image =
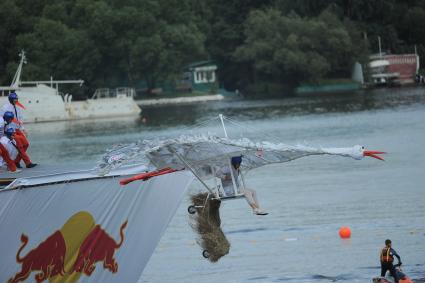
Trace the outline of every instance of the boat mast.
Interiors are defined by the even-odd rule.
[[[224,122],[223,115],[221,114],[219,114],[219,119],[220,117],[221,122],[224,132],[226,138],[228,138],[227,132],[225,127]]]
[[[55,84],[57,92],[58,91],[59,93],[59,84],[78,84],[81,86],[84,82],[84,80],[55,80],[51,77],[49,81],[23,81],[23,82],[20,80],[22,71],[23,65],[27,63],[26,59],[25,52],[26,51],[22,50],[19,55],[21,58],[18,68],[14,76],[11,86],[13,88],[19,88],[21,84],[22,85],[34,85],[43,84],[50,85],[53,89],[53,84]]]
[[[20,84],[20,79],[22,71],[23,64],[26,63],[25,51],[23,49],[19,54],[19,55],[21,58],[18,68],[16,72],[12,81],[11,87],[16,88],[18,88]]]

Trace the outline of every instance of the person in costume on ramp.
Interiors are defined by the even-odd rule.
[[[0,166],[2,166],[5,164],[10,172],[18,172],[16,166],[14,160],[11,159],[8,151],[6,147],[1,143],[0,144],[0,152],[1,162]],[[5,131],[8,127],[8,124],[12,121],[14,117],[13,113],[8,111],[1,117],[0,118],[0,139],[5,135]]]
[[[19,160],[23,159],[25,163],[27,168],[32,168],[36,166],[37,164],[31,162],[30,158],[29,157],[23,149],[23,148],[15,139],[15,130],[12,128],[7,128],[4,132],[4,136],[0,137],[0,142],[2,145],[7,151],[9,155],[10,159],[14,160],[15,163],[21,161]]]
[[[15,129],[15,137],[19,142],[22,146],[23,150],[26,152],[29,146],[29,143],[27,138],[28,134],[26,130],[23,125],[23,111],[25,108],[19,101],[18,96],[15,92],[11,92],[8,97],[8,101],[3,106],[1,110],[1,114],[3,115],[7,112],[11,112],[14,114],[15,118],[13,122]],[[20,168],[19,162],[16,167]]]
[[[15,130],[14,139],[15,140],[18,147],[23,154],[18,155],[17,159],[15,159],[15,164],[17,168],[21,168],[20,164],[20,160],[23,159],[25,164],[26,164],[27,168],[32,168],[27,166],[31,163],[28,156],[26,153],[29,145],[24,135],[21,135],[17,134],[18,131],[20,127],[20,124],[15,117],[13,112],[9,111],[6,111],[3,115],[3,128],[5,132],[8,128],[11,128]],[[0,122],[0,128],[2,124]],[[1,133],[0,136],[1,138]]]

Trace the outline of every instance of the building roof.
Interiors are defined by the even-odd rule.
[[[215,62],[211,60],[204,60],[206,61],[202,61],[194,62],[186,66],[187,67],[185,68],[190,70],[194,68],[206,66],[216,66]]]

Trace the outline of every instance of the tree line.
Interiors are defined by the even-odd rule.
[[[85,79],[87,91],[92,91],[97,87],[138,86],[143,82],[149,90],[161,84],[178,80],[184,67],[193,62],[209,59],[217,63],[220,86],[230,90],[238,89],[249,93],[266,92],[284,87],[292,88],[302,83],[313,83],[325,79],[349,77],[354,62],[366,63],[370,54],[378,52],[377,37],[381,37],[383,50],[395,53],[413,53],[415,45],[420,56],[425,52],[425,29],[421,26],[425,21],[425,0],[337,0],[333,1],[315,0],[111,0],[1,0],[0,5],[0,80],[3,86],[10,84],[19,60],[18,54],[21,49],[25,50],[29,61],[23,71],[23,80],[46,80],[52,76],[57,79]]]

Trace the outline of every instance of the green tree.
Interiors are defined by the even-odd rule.
[[[0,85],[9,85],[13,77],[13,72],[10,67],[8,68],[7,66],[16,60],[18,53],[19,48],[16,44],[16,35],[20,34],[23,30],[22,24],[24,21],[24,17],[19,7],[15,4],[13,0],[5,0],[0,2],[0,17],[1,21],[0,30]]]
[[[84,31],[79,31],[69,28],[63,24],[56,21],[41,18],[34,28],[34,32],[20,35],[17,38],[18,45],[27,51],[29,63],[23,74],[24,78],[28,80],[39,79],[48,79],[52,76],[57,79],[68,79],[83,78],[90,83],[95,75],[93,71],[94,67],[99,63],[99,56],[94,44]]]
[[[218,63],[218,74],[220,82],[227,88],[231,89],[240,88],[244,85],[246,80],[252,75],[251,66],[235,59],[233,56],[234,52],[245,40],[244,29],[244,23],[250,11],[271,5],[274,2],[270,0],[263,1],[253,0],[236,0],[232,1],[218,0],[208,0],[204,1],[194,0],[192,1],[196,14],[203,19],[197,20],[197,24],[202,28],[202,32],[206,35],[205,47],[211,59]]]
[[[326,11],[316,18],[305,19],[293,14],[289,16],[283,16],[281,12],[275,9],[269,9],[265,11],[258,10],[251,13],[246,23],[245,28],[246,42],[236,50],[235,57],[239,60],[252,62],[257,74],[258,79],[276,82],[282,82],[294,86],[302,82],[313,82],[333,74],[340,75],[350,73],[355,53],[349,32],[336,16]]]
[[[83,78],[92,92],[97,87],[115,87],[121,85],[137,85],[142,79],[152,88],[165,81],[171,81],[178,77],[184,65],[198,60],[211,59],[218,63],[219,80],[229,89],[241,88],[249,83],[261,81],[294,85],[306,81],[316,81],[324,77],[348,76],[353,62],[358,60],[364,63],[368,61],[368,48],[375,53],[378,49],[377,38],[381,37],[383,50],[397,53],[413,52],[415,44],[423,64],[425,61],[425,37],[421,27],[425,19],[425,0],[291,0],[237,0],[233,1],[213,0],[43,0],[36,1],[16,0],[2,0],[0,4],[0,16],[2,20],[0,27],[0,82],[8,85],[15,71],[20,49],[26,49],[29,61],[23,75],[25,79],[68,78]]]

